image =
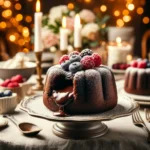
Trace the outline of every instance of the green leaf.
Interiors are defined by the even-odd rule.
[[[93,41],[91,42],[90,43],[90,47],[95,47],[99,46],[99,42],[97,41]]]
[[[47,16],[43,18],[42,21],[42,26],[47,26],[49,20],[48,16]]]
[[[108,15],[106,15],[101,19],[100,24],[101,25],[105,24],[110,18],[110,16]]]
[[[55,20],[55,23],[58,28],[59,26],[60,28],[61,24],[60,20]]]

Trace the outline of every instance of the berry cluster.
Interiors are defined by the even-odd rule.
[[[147,60],[149,59],[143,59],[145,60],[139,59],[132,61],[131,66],[135,68],[150,68],[150,61]]]
[[[73,73],[77,73],[76,72],[81,70],[84,69],[91,69],[95,67],[99,67],[101,64],[101,58],[97,53],[93,53],[92,50],[88,49],[83,50],[81,53],[80,53],[76,51],[74,51],[70,54],[68,55],[64,55],[60,58],[59,63],[64,70],[69,71]]]
[[[19,83],[22,83],[23,81],[23,77],[20,75],[16,75],[17,76],[14,76],[10,79],[6,79],[2,84],[1,82],[0,86],[5,87],[12,88],[19,87]]]
[[[117,64],[113,64],[112,67],[114,69],[126,70],[129,66],[130,68],[130,64],[122,63],[115,63]]]
[[[0,91],[0,98],[3,97],[7,97],[12,96],[12,91],[10,90],[6,90],[4,91]]]

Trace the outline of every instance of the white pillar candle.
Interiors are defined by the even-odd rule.
[[[34,34],[34,51],[37,52],[44,50],[42,48],[41,30],[42,26],[42,15],[43,15],[41,11],[40,13],[40,2],[41,1],[37,0],[36,5],[36,13],[34,15],[34,31],[35,29]]]
[[[75,18],[74,27],[74,47],[77,48],[81,48],[82,46],[82,38],[81,33],[82,27],[79,14],[76,14]]]
[[[68,46],[68,29],[66,27],[66,17],[64,16],[62,20],[62,27],[60,29],[60,50],[62,51],[67,50]]]
[[[126,42],[121,42],[121,38],[118,37],[116,40],[116,42],[110,42],[108,46],[108,66],[112,67],[113,64],[120,63],[127,63],[127,57],[130,53],[130,56],[132,52],[132,48],[130,44]]]

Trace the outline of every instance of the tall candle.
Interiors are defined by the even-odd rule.
[[[40,13],[40,0],[37,0],[36,5],[36,11],[34,15],[35,20],[34,21],[35,31],[34,36],[35,34],[34,45],[34,51],[37,52],[42,51],[42,42],[41,35],[42,21],[42,15],[43,15],[41,11]]]
[[[113,64],[120,63],[127,63],[127,55],[129,55],[130,53],[130,56],[132,52],[132,48],[130,44],[126,42],[122,42],[121,38],[119,37],[117,37],[116,40],[116,42],[110,42],[108,46],[108,66],[112,67]]]
[[[76,14],[75,18],[74,27],[74,47],[77,48],[81,48],[82,46],[82,38],[81,33],[82,27],[79,14]]]
[[[68,46],[68,29],[66,27],[66,17],[64,16],[62,20],[62,27],[60,29],[60,50],[62,51],[67,50]]]

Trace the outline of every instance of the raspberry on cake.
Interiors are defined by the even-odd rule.
[[[81,64],[82,64],[84,69],[91,69],[95,67],[95,63],[93,57],[91,56],[86,56],[81,59]]]
[[[99,67],[100,66],[102,61],[100,56],[96,53],[93,53],[92,55],[95,65],[95,67]]]
[[[69,60],[69,56],[68,55],[64,55],[60,58],[59,63],[60,64],[66,61],[67,60]]]
[[[50,68],[47,73],[46,80],[44,88],[43,101],[47,108],[54,112],[54,115],[61,116],[66,116],[66,114],[87,114],[104,112],[114,108],[117,104],[117,92],[114,77],[110,69],[103,65],[101,65],[101,58],[97,54],[93,54],[92,50],[86,49],[81,52],[78,56],[75,54],[70,56],[69,60],[66,56],[68,62],[66,65],[70,69],[66,71],[66,68],[61,65],[56,65]],[[83,59],[77,59],[79,55]],[[59,60],[62,61],[64,57]],[[71,60],[72,59],[75,61],[71,62]],[[71,56],[75,56],[75,58],[73,57]]]

